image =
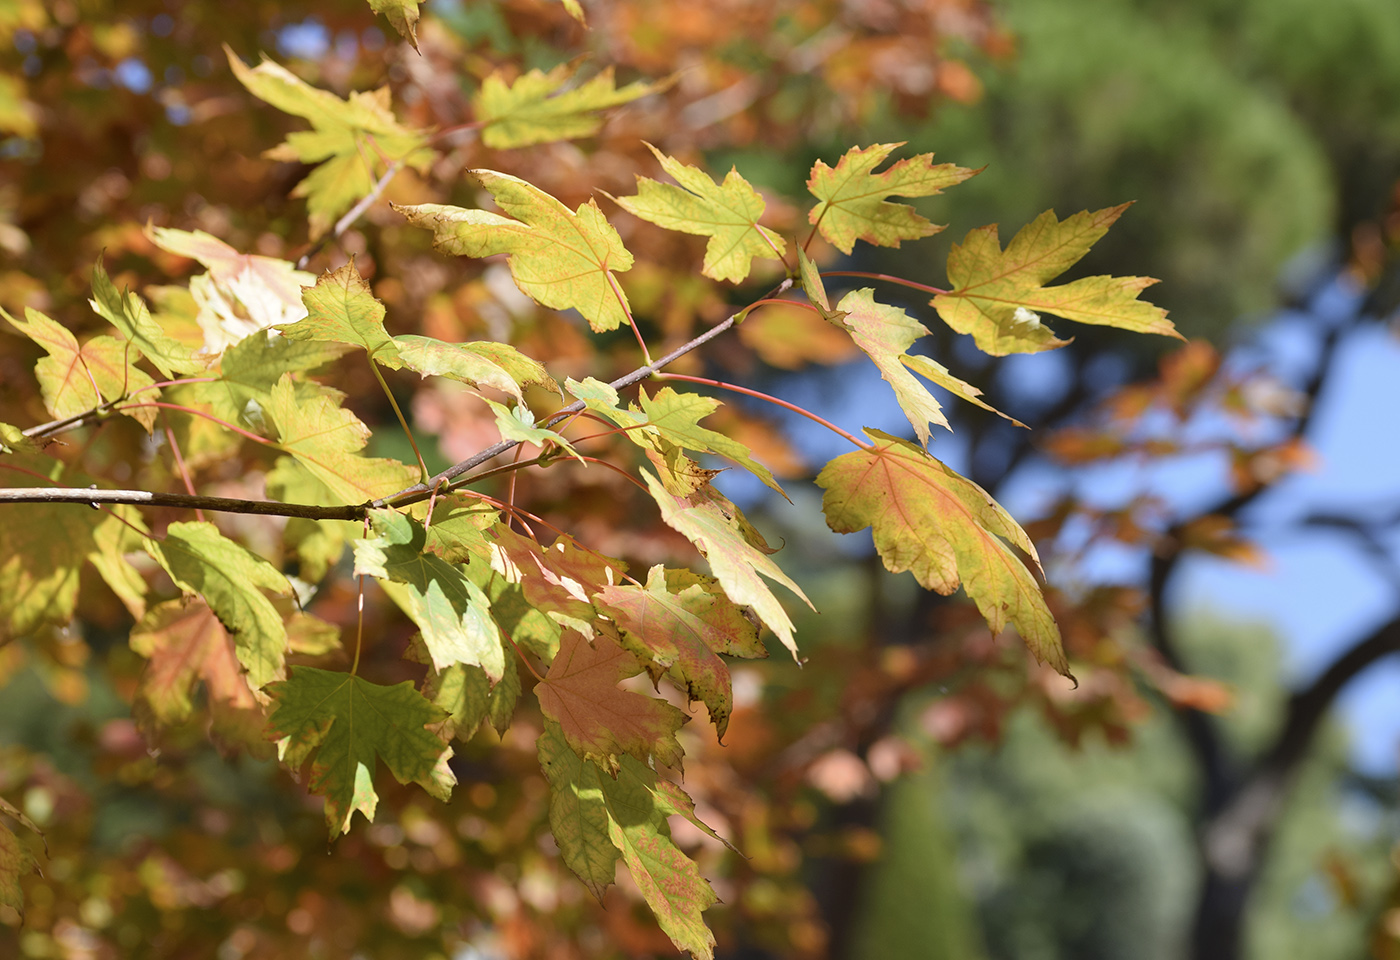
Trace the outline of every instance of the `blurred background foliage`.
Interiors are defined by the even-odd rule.
[[[1356,316],[1392,311],[1400,154],[1400,21],[1390,0],[869,2],[589,4],[591,32],[546,1],[432,0],[415,55],[355,0],[307,4],[0,0],[0,306],[37,306],[82,329],[89,268],[102,250],[114,277],[156,296],[190,269],[143,237],[146,222],[209,231],[241,250],[294,259],[308,249],[303,205],[287,196],[305,170],[260,157],[294,122],[253,104],[227,73],[220,42],[250,61],[262,49],[338,93],[390,83],[400,115],[418,126],[462,124],[471,92],[492,70],[550,67],[587,52],[622,78],[677,76],[666,96],[621,112],[595,141],[493,153],[464,138],[425,176],[400,175],[390,200],[465,199],[463,165],[514,171],[575,205],[597,189],[629,193],[634,173],[656,173],[638,139],[704,156],[715,174],[732,164],[773,192],[770,208],[789,234],[812,159],[832,160],[852,144],[896,139],[984,173],[920,208],[951,228],[933,241],[893,252],[865,250],[841,267],[931,278],[966,229],[998,221],[1004,239],[1036,215],[1138,201],[1080,272],[1153,275],[1178,327],[1225,352],[1338,278],[1369,294]],[[1015,649],[978,634],[961,606],[924,595],[824,529],[811,486],[793,482],[794,509],[757,501],[752,512],[785,540],[784,566],[819,602],[821,617],[794,610],[810,662],[803,671],[778,661],[736,670],[736,711],[725,748],[696,740],[688,784],[749,859],[691,842],[727,904],[711,912],[724,956],[1081,960],[1210,956],[1196,941],[1210,778],[1184,713],[1198,708],[1245,769],[1276,743],[1290,704],[1279,638],[1175,596],[1175,661],[1154,643],[1145,563],[1127,585],[1098,583],[1063,549],[1058,600],[1082,690],[1063,695]],[[43,635],[0,649],[0,791],[47,828],[44,877],[25,879],[28,913],[0,931],[0,948],[21,956],[416,957],[653,956],[667,948],[626,890],[595,908],[542,841],[543,785],[527,738],[462,750],[462,786],[449,809],[391,787],[379,822],[326,847],[318,812],[256,745],[221,754],[207,747],[200,719],[163,734],[155,757],[129,711],[143,663],[126,648],[127,613],[93,588],[78,631]],[[1396,954],[1395,780],[1354,771],[1342,729],[1326,726],[1293,776],[1245,912],[1245,949],[1216,956],[1339,958]],[[571,327],[499,292],[503,276],[442,263],[382,205],[312,265],[318,270],[354,254],[401,328],[456,340],[508,327],[561,377],[598,357]],[[935,329],[930,352],[988,388],[989,400],[1041,429],[1081,429],[1091,405],[1156,374],[1161,345],[1079,327],[1075,345],[1038,367],[987,364]],[[723,316],[729,291],[694,277],[691,244],[614,217],[644,261],[624,279],[650,334],[672,342]],[[807,390],[812,409],[875,407],[859,373],[816,339],[788,358],[755,317],[741,338],[758,353],[722,346],[706,362],[729,377]],[[1091,462],[1070,432],[1056,448],[960,410],[949,449],[994,493],[1019,466]],[[482,422],[446,394],[422,390],[412,409],[445,463],[482,446]],[[560,489],[541,483],[534,509],[590,507],[585,531],[600,548],[624,536],[622,495],[603,484]],[[1095,520],[1145,555],[1210,511],[1178,517],[1149,499]],[[799,478],[822,459],[803,435],[736,405],[732,426]],[[7,421],[36,406],[31,354],[12,337],[0,354],[0,406]],[[1161,392],[1209,407],[1224,372],[1198,351],[1199,369],[1163,368]],[[381,670],[393,675],[406,630],[381,610]],[[1231,514],[1207,552],[1249,557]],[[1282,449],[1288,430],[1229,450],[1236,462]],[[627,529],[629,556],[661,554],[656,535]],[[1046,550],[1059,543],[1076,505],[1045,519]],[[136,455],[134,442],[106,439],[112,461]],[[367,384],[359,415],[387,420]],[[349,610],[354,595],[343,587],[320,602]],[[239,493],[236,464],[211,480]]]

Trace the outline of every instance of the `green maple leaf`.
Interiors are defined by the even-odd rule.
[[[293,588],[277,569],[236,542],[224,537],[213,524],[202,522],[171,523],[163,540],[145,539],[146,551],[184,592],[200,596],[234,637],[237,656],[248,672],[249,683],[257,689],[282,676],[288,637],[281,617],[261,590],[268,590],[279,596],[290,596]]]
[[[615,86],[613,69],[609,67],[591,79],[571,89],[564,90],[578,69],[578,63],[560,65],[546,73],[535,68],[508,84],[497,71],[486,78],[474,100],[474,113],[478,122],[483,123],[482,142],[493,149],[512,149],[541,143],[592,136],[602,128],[603,120],[599,111],[630,102],[657,91],[660,86],[637,81],[619,89]]]
[[[453,343],[416,335],[401,335],[394,338],[396,354],[392,362],[376,357],[392,368],[407,367],[424,376],[441,376],[478,387],[488,386],[508,394],[523,403],[522,387],[534,383],[557,392],[558,386],[539,363],[525,356],[508,344],[485,341]]]
[[[437,498],[434,504],[431,523],[424,524],[427,529],[425,549],[449,563],[467,563],[473,558],[488,559],[491,553],[484,531],[500,520],[498,511],[474,497],[459,493],[449,493]],[[422,507],[420,517],[426,517],[426,507]]]
[[[634,259],[592,199],[573,212],[556,199],[521,179],[488,170],[473,170],[468,172],[481,182],[508,216],[438,204],[395,206],[412,223],[434,230],[434,246],[445,253],[477,258],[506,253],[512,276],[520,290],[542,305],[554,309],[577,309],[595,332],[611,331],[627,321],[627,299],[613,274],[631,269]]]
[[[559,724],[572,750],[616,772],[619,755],[628,754],[647,762],[653,755],[659,763],[678,766],[683,752],[674,735],[687,718],[684,713],[667,702],[618,688],[618,681],[641,673],[644,665],[617,643],[599,632],[590,643],[576,630],[565,630],[557,653],[544,680],[536,685],[535,691],[544,714]]]
[[[334,272],[323,273],[314,286],[303,291],[302,300],[307,310],[307,317],[295,322],[274,327],[285,337],[294,341],[331,341],[362,347],[373,359],[392,360],[398,352],[384,325],[385,307],[373,296],[370,286],[359,273],[353,258]]]
[[[1142,290],[1158,281],[1150,278],[1095,276],[1052,287],[1044,285],[1081,259],[1128,207],[1129,203],[1091,213],[1084,211],[1061,222],[1048,210],[1018,232],[1003,252],[995,224],[969,232],[962,244],[954,244],[948,259],[948,275],[952,289],[930,301],[946,323],[958,332],[972,334],[979,349],[993,355],[1042,351],[1064,345],[1041,320],[1040,313],[1049,313],[1074,321],[1181,338],[1161,307],[1136,299]]]
[[[838,323],[849,332],[854,342],[875,364],[894,391],[897,399],[922,443],[926,446],[930,438],[929,423],[951,429],[943,413],[941,404],[909,370],[915,371],[961,398],[1005,417],[980,399],[980,390],[954,376],[943,366],[924,357],[911,355],[904,352],[930,331],[902,309],[874,301],[872,289],[865,288],[848,293],[837,306],[842,316]]]
[[[494,413],[497,428],[503,440],[535,444],[543,448],[556,448],[578,459],[581,464],[585,462],[569,441],[556,431],[538,426],[533,413],[523,401],[510,408],[487,398],[482,398]]]
[[[755,544],[756,535],[738,508],[707,484],[688,497],[673,495],[652,473],[642,470],[649,491],[658,504],[665,522],[691,540],[706,559],[725,593],[734,603],[750,607],[797,658],[792,621],[759,574],[784,585],[810,606],[810,602],[800,588],[764,552],[761,539]]]
[[[903,365],[913,370],[962,399],[1024,428],[1026,425],[991,406],[981,399],[982,391],[952,374],[948,368],[925,356],[919,355],[907,355],[899,358]]]
[[[614,778],[573,751],[558,726],[548,721],[537,743],[541,766],[551,787],[550,826],[565,862],[599,899],[612,881],[619,853],[662,929],[677,947],[705,960],[713,957],[715,939],[702,920],[702,912],[718,900],[696,866],[671,842],[667,816],[682,815],[713,836],[713,832],[694,817],[692,804],[680,789],[631,757],[624,756]]]
[[[817,267],[800,247],[798,251],[799,271],[799,281],[804,291],[820,316],[834,325],[845,329],[843,313],[832,308]]]
[[[125,342],[109,336],[93,337],[81,346],[69,330],[38,311],[27,307],[23,322],[0,308],[0,316],[45,350],[47,355],[37,362],[35,372],[46,408],[55,419],[71,417],[96,408],[104,402],[117,400],[154,384],[154,379],[133,364],[140,357]],[[155,408],[139,408],[128,412],[149,431],[154,427]]]
[[[311,86],[275,62],[265,59],[251,70],[226,46],[225,51],[235,76],[255,96],[284,112],[309,120],[314,130],[290,133],[285,143],[264,153],[269,159],[320,164],[293,189],[293,196],[306,197],[313,240],[328,231],[338,217],[373,190],[374,180],[385,170],[385,162],[398,161],[423,173],[435,158],[423,133],[401,125],[390,110],[388,87],[371,92],[352,92],[347,100]]]
[[[435,797],[446,802],[456,779],[446,764],[453,751],[426,727],[442,722],[446,713],[428,701],[408,681],[385,687],[345,673],[295,665],[288,678],[267,688],[276,703],[268,724],[272,736],[282,738],[278,753],[291,768],[298,770],[314,752],[309,789],[324,795],[326,817],[332,839],[349,829],[353,813],[358,810],[370,821],[374,818],[378,797],[372,784],[377,759],[382,760],[400,783],[416,782]]]
[[[420,17],[418,0],[369,0],[370,7],[377,13],[384,15],[397,32],[411,43],[416,51],[418,48],[416,33],[416,27]]]
[[[826,490],[822,503],[829,527],[836,532],[851,533],[871,526],[875,545],[887,568],[893,572],[911,571],[921,585],[946,595],[962,584],[995,635],[1011,622],[1036,658],[1068,676],[1068,667],[1056,625],[1034,576],[1010,548],[1018,547],[1039,566],[1034,547],[1022,528],[980,487],[954,472],[916,445],[869,428],[865,430],[875,446],[835,458],[821,472],[815,482]]]
[[[647,144],[665,170],[680,186],[666,184],[637,176],[637,195],[612,199],[632,214],[667,229],[709,237],[701,273],[714,279],[740,282],[748,276],[753,258],[781,259],[786,245],[782,237],[758,223],[765,211],[765,203],[754,188],[733,168],[720,186],[702,170],[682,163]]]
[[[331,396],[320,394],[309,398],[299,397],[289,374],[284,374],[270,394],[267,410],[278,429],[280,448],[292,455],[332,492],[335,501],[344,504],[364,503],[396,492],[412,484],[418,477],[417,470],[397,460],[365,457],[357,455],[369,440],[369,430],[352,412],[338,406]]]
[[[111,282],[100,259],[95,265],[92,276],[93,298],[89,302],[95,311],[114,325],[128,342],[154,365],[167,380],[178,374],[191,374],[205,371],[210,359],[196,355],[190,347],[169,335],[152,317],[144,301],[135,292],[119,293]]]
[[[929,236],[944,229],[919,215],[907,204],[892,203],[883,198],[890,196],[915,197],[934,196],[980,172],[950,164],[932,165],[930,153],[898,161],[881,173],[873,172],[901,142],[849,149],[834,169],[819,160],[814,164],[808,183],[809,190],[820,202],[809,212],[809,220],[827,241],[846,254],[851,253],[857,239],[881,246],[899,247],[902,241]]]
[[[732,688],[729,670],[717,653],[759,658],[767,655],[758,639],[756,628],[728,598],[704,587],[703,579],[686,571],[666,571],[659,564],[650,570],[645,588],[629,585],[607,586],[597,595],[596,606],[617,623],[626,649],[661,669],[649,670],[654,678],[666,672],[688,693],[689,699],[705,702],[720,739],[724,736],[732,709]]]
[[[426,533],[422,524],[392,510],[371,511],[372,525],[378,537],[353,541],[356,574],[373,576],[422,631],[423,640],[436,671],[456,662],[480,665],[494,682],[504,675],[504,655],[500,635],[490,615],[490,600],[459,568],[425,551]]]
[[[691,393],[681,393],[664,386],[654,397],[639,389],[640,406],[632,404],[626,409],[621,408],[619,395],[610,385],[590,377],[581,382],[568,379],[565,387],[594,411],[625,430],[624,435],[636,445],[660,455],[663,460],[674,460],[673,454],[676,449],[715,454],[734,461],[755,475],[767,486],[786,497],[769,469],[752,458],[750,449],[739,441],[718,432],[699,426],[699,421],[713,413],[722,404],[718,400]]]

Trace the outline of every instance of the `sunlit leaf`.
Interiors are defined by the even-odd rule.
[[[317,282],[314,274],[296,269],[292,263],[273,257],[241,253],[221,240],[202,231],[185,231],[172,228],[148,226],[145,234],[161,248],[176,255],[198,260],[209,272],[191,279],[187,294],[196,310],[195,320],[202,332],[205,350],[214,355],[260,330],[279,323],[291,323],[306,315],[301,290]],[[155,292],[147,287],[148,295]]]
[[[757,658],[766,656],[755,626],[728,598],[706,589],[700,578],[683,571],[670,572],[696,581],[673,591],[667,573],[659,564],[650,570],[645,588],[629,584],[605,587],[598,596],[598,607],[616,622],[627,650],[657,665],[685,690],[691,699],[704,701],[721,739],[725,733],[732,708],[732,688],[728,669],[717,653]]]
[[[1150,278],[1095,276],[1052,287],[1044,285],[1078,262],[1128,207],[1129,203],[1089,213],[1085,210],[1061,222],[1048,210],[1018,232],[1003,252],[995,225],[970,231],[962,243],[953,245],[948,261],[950,291],[931,300],[945,322],[957,332],[972,334],[979,349],[994,356],[1047,350],[1064,345],[1040,319],[1043,312],[1079,322],[1179,337],[1164,309],[1137,299],[1142,290],[1158,281]]]
[[[832,308],[818,269],[800,247],[798,251],[799,273],[799,281],[809,300],[823,319],[836,326],[845,329],[843,322],[844,314],[840,311]]]
[[[947,164],[933,165],[931,152],[899,161],[880,173],[873,172],[902,142],[849,149],[834,169],[819,160],[814,164],[808,183],[809,190],[820,202],[809,212],[809,220],[827,241],[848,255],[852,252],[856,239],[882,246],[899,247],[902,241],[923,238],[944,229],[915,213],[911,206],[887,201],[886,196],[917,197],[932,196],[975,175],[978,171]]]
[[[826,490],[822,505],[830,528],[844,534],[871,527],[875,545],[887,568],[893,572],[911,571],[922,586],[949,595],[961,584],[995,634],[1011,623],[1036,657],[1068,676],[1068,668],[1057,627],[1035,578],[1010,547],[1015,546],[1039,563],[1033,546],[1023,530],[983,489],[952,471],[916,445],[869,428],[866,432],[875,446],[838,457],[826,465],[815,482]]]
[[[93,337],[81,346],[71,332],[37,310],[27,308],[22,321],[1,310],[0,314],[15,328],[45,349],[47,355],[36,362],[35,373],[46,408],[56,420],[79,415],[95,408],[105,401],[116,400],[153,385],[153,379],[133,363],[139,356],[127,343],[110,336]],[[149,431],[154,423],[155,410],[151,408],[132,409],[129,413]],[[155,392],[147,392],[143,399],[155,400]]]
[[[578,309],[596,333],[615,329],[627,321],[627,300],[613,273],[629,271],[634,259],[592,199],[573,212],[549,194],[518,178],[488,170],[468,171],[480,181],[507,215],[435,204],[395,207],[413,223],[434,231],[434,246],[445,253],[477,258],[506,253],[512,276],[521,291],[549,309]]]
[[[411,43],[415,50],[418,48],[416,29],[420,16],[418,0],[369,0],[370,7],[376,12],[384,15],[397,32]]]
[[[480,665],[493,680],[500,680],[504,669],[504,655],[497,627],[490,615],[488,598],[477,585],[467,578],[461,569],[424,550],[427,536],[421,524],[393,510],[378,510],[370,513],[376,538],[353,540],[356,574],[380,578],[382,587],[420,629],[434,669],[441,671],[453,662]]]
[[[565,452],[583,462],[581,455],[575,450],[572,443],[556,431],[538,426],[530,408],[521,401],[511,408],[490,399],[483,398],[494,414],[497,427],[503,440],[510,440],[522,443],[531,443],[546,448],[553,448]]]
[[[599,111],[633,101],[656,91],[657,85],[636,81],[620,89],[616,88],[612,67],[608,67],[588,81],[566,90],[578,68],[578,64],[565,63],[546,73],[536,68],[508,83],[498,71],[484,80],[473,104],[477,121],[484,124],[481,140],[492,149],[512,149],[540,143],[593,136],[604,123]],[[569,11],[581,20],[581,12]]]
[[[507,344],[483,342],[449,343],[431,338],[414,335],[401,335],[394,338],[395,352],[390,359],[376,355],[378,360],[393,368],[406,367],[425,376],[440,376],[477,386],[489,386],[512,396],[519,402],[523,402],[522,387],[533,382],[557,391],[557,387],[541,365],[520,353]]]
[[[700,426],[699,422],[721,406],[720,401],[692,393],[681,393],[664,386],[653,397],[640,388],[638,395],[640,405],[633,403],[623,410],[618,394],[611,386],[593,378],[580,382],[569,379],[565,385],[572,394],[585,402],[590,410],[602,415],[624,430],[623,435],[636,444],[660,456],[662,461],[673,461],[671,454],[676,448],[723,456],[743,466],[773,490],[787,497],[768,468],[754,460],[748,447],[729,436]]]
[[[617,682],[642,672],[643,665],[617,643],[599,632],[590,644],[578,631],[564,630],[559,650],[544,680],[534,688],[544,714],[559,724],[567,741],[578,754],[616,772],[619,754],[629,754],[646,762],[653,756],[658,762],[674,766],[680,763],[682,752],[674,734],[687,719],[684,713],[664,701],[620,689]]]
[[[396,492],[412,484],[418,477],[417,470],[396,460],[358,456],[369,439],[369,430],[352,412],[336,405],[329,396],[319,395],[309,399],[299,398],[289,374],[285,374],[271,392],[267,410],[279,433],[279,446],[298,460],[330,490],[338,502],[345,504],[364,503]]]
[[[372,785],[377,760],[382,760],[400,783],[416,782],[432,795],[446,802],[456,781],[446,763],[453,751],[426,727],[442,722],[446,713],[428,701],[408,681],[385,687],[345,673],[295,665],[288,678],[267,688],[276,703],[268,724],[273,735],[284,739],[279,745],[280,757],[295,771],[314,753],[309,789],[324,795],[326,817],[332,839],[348,830],[355,810],[373,820],[379,798]]]
[[[204,371],[209,364],[208,358],[196,355],[190,347],[165,333],[164,329],[153,319],[144,301],[134,292],[119,293],[108,276],[100,259],[94,266],[92,277],[93,298],[89,302],[95,311],[119,330],[125,340],[156,367],[167,380],[178,374],[194,374]],[[139,357],[131,356],[126,361],[133,362]]]
[[[248,671],[248,682],[257,689],[282,676],[288,640],[282,618],[262,591],[267,590],[279,596],[291,595],[291,586],[279,571],[238,543],[223,536],[213,524],[202,522],[180,522],[170,524],[163,539],[145,539],[146,550],[183,591],[202,597],[220,621],[233,635],[238,659]]]
[[[780,235],[758,224],[765,210],[764,201],[748,182],[733,168],[719,186],[702,170],[675,160],[648,144],[664,169],[679,185],[665,184],[638,175],[636,196],[614,198],[618,204],[636,216],[668,229],[709,237],[701,273],[715,279],[739,282],[748,276],[753,258],[781,259],[787,245]]]
[[[751,607],[796,658],[796,648],[791,620],[759,574],[786,586],[811,606],[802,590],[753,541],[752,529],[736,507],[711,487],[705,486],[689,497],[679,497],[669,492],[655,476],[643,469],[649,491],[658,504],[665,522],[691,540],[706,559],[727,596],[735,603]]]
[[[396,345],[384,327],[385,307],[374,297],[369,285],[359,273],[352,259],[337,270],[323,274],[312,287],[303,292],[302,299],[307,311],[306,317],[294,323],[277,326],[283,336],[294,341],[334,341],[364,348],[374,360],[392,361],[397,355]]]

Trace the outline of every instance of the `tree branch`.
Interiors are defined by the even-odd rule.
[[[0,503],[69,503],[88,504],[111,503],[210,510],[220,512],[280,516],[319,520],[362,520],[369,510],[410,505],[430,497],[432,493],[483,463],[517,446],[520,441],[504,440],[483,450],[428,479],[388,497],[357,505],[327,507],[266,501],[125,490],[20,487],[0,490]],[[648,378],[669,364],[731,328],[750,309],[750,305],[660,358],[612,381],[610,386],[619,390]],[[552,426],[585,409],[585,403],[578,401],[561,409],[543,423],[544,427]],[[775,297],[791,288],[794,280],[788,277],[761,298]],[[95,413],[90,412],[36,429],[79,421]]]
[[[0,488],[0,503],[75,503],[96,506],[101,503],[175,507],[187,509],[203,509],[221,512],[292,517],[319,520],[362,520],[369,505],[331,506],[308,505],[183,494],[159,493],[135,490],[119,490],[88,488]]]

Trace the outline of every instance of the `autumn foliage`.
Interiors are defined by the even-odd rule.
[[[763,761],[765,726],[733,685],[729,658],[764,658],[768,633],[795,658],[803,644],[793,611],[822,604],[782,567],[783,555],[714,483],[719,469],[744,469],[779,496],[786,479],[815,472],[827,525],[843,534],[870,528],[883,565],[943,595],[964,591],[993,637],[1010,625],[1038,662],[1072,673],[1031,537],[985,491],[928,452],[932,428],[949,425],[929,383],[990,411],[977,388],[913,347],[940,321],[996,357],[1062,346],[1047,318],[1174,336],[1162,310],[1138,298],[1151,279],[1098,276],[1054,285],[1126,209],[1041,216],[1001,244],[996,226],[974,228],[952,249],[946,276],[892,277],[837,269],[858,244],[898,248],[943,230],[904,201],[950,190],[977,172],[887,143],[854,146],[812,164],[805,198],[758,190],[741,169],[709,172],[703,151],[725,144],[813,137],[884,101],[912,111],[939,95],[974,96],[976,80],[960,60],[898,70],[935,36],[935,3],[861,22],[853,4],[748,4],[654,20],[635,2],[579,5],[505,4],[500,37],[474,45],[404,0],[369,2],[399,34],[383,86],[370,58],[314,71],[263,58],[245,37],[202,52],[211,77],[230,70],[239,87],[178,90],[184,125],[238,124],[243,177],[269,198],[265,209],[213,170],[200,203],[132,208],[94,198],[104,221],[83,241],[85,290],[75,295],[64,233],[26,240],[32,273],[0,277],[7,341],[0,518],[0,633],[63,689],[107,633],[123,637],[106,670],[141,732],[113,773],[164,795],[182,790],[159,771],[192,763],[207,736],[228,757],[277,757],[283,767],[262,835],[222,827],[141,846],[136,859],[82,869],[127,878],[101,902],[130,916],[83,929],[155,929],[130,896],[142,884],[166,915],[190,906],[220,910],[162,934],[164,956],[198,933],[252,956],[273,956],[286,936],[314,934],[335,953],[434,936],[446,950],[484,922],[504,931],[521,957],[591,922],[555,870],[560,861],[604,904],[608,938],[629,952],[658,948],[650,927],[627,911],[636,895],[673,945],[712,957],[716,871],[729,900],[765,874],[787,877],[768,906],[739,901],[810,955],[821,938],[767,814],[724,779]],[[720,378],[757,358],[783,367],[855,354],[869,356],[893,390],[917,440],[835,429],[853,450],[807,472],[763,417],[716,394],[794,405]],[[0,827],[0,899],[16,921],[62,926],[63,903],[25,898],[35,860],[27,839]],[[104,54],[102,24],[23,3],[5,30]],[[46,74],[33,90],[8,77],[9,129],[23,141],[45,138],[54,118],[35,105],[65,83]],[[321,800],[332,865],[299,861],[294,777]],[[514,35],[597,56],[539,70],[508,53]],[[747,73],[725,47],[771,34],[779,53]],[[375,878],[372,916],[356,916],[340,862]],[[151,144],[139,160],[147,178],[164,183],[186,159]],[[246,905],[262,884],[282,890],[278,925]],[[535,926],[496,866],[533,879]],[[881,298],[893,284],[928,304],[919,318]],[[970,38],[996,53],[997,33],[974,7]],[[28,774],[55,798],[77,796],[56,773]],[[346,6],[324,15],[365,28],[370,11]],[[50,829],[54,846],[81,845],[81,834]],[[912,684],[920,667],[892,665],[889,675]],[[605,893],[624,864],[628,897]],[[209,798],[180,800],[229,816]]]

